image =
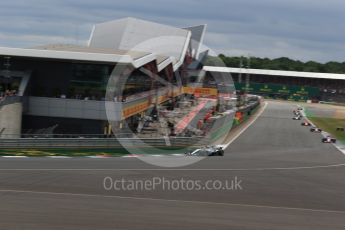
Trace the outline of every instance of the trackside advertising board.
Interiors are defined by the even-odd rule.
[[[285,85],[279,84],[271,84],[255,83],[251,83],[246,86],[246,84],[244,83],[235,83],[235,86],[237,90],[241,90],[246,91],[249,93],[257,94],[278,95],[283,95],[288,96],[289,99],[294,100],[306,100],[309,98],[319,96],[320,92],[319,88],[306,86]]]

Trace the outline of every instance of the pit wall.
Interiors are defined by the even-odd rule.
[[[216,123],[212,129],[210,134],[209,135],[211,142],[214,142],[226,136],[231,130],[245,122],[249,117],[257,111],[260,106],[260,101],[257,101],[257,102],[239,109],[235,112],[232,112],[220,118]]]
[[[211,88],[193,87],[183,87],[183,93],[190,94],[192,94],[197,97],[206,96],[217,97],[218,95],[218,90],[215,88]]]

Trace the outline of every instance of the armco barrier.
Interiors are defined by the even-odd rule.
[[[167,148],[201,146],[197,143],[202,139],[203,140],[202,144],[205,145],[208,141],[203,137],[171,137],[168,142],[163,138],[147,138],[143,139],[131,138],[123,138],[119,139],[113,138],[28,138],[6,139],[0,139],[0,149],[67,149],[97,148],[122,148],[122,143],[126,146],[141,147],[162,147]]]
[[[261,103],[261,99],[259,97],[259,100],[255,101],[252,102],[247,105],[242,107],[237,110],[237,112],[241,112],[242,114],[242,121],[238,122],[237,123],[235,119],[232,127],[234,128],[238,126],[249,118],[252,114],[256,112],[259,107]]]

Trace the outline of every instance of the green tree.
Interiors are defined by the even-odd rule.
[[[274,59],[254,57],[251,57],[250,68],[259,69],[285,70],[290,71],[318,72],[331,73],[345,73],[345,62],[339,63],[341,62],[334,62],[334,61],[323,64],[318,62],[313,61],[303,62],[298,60],[294,60],[287,57],[283,57]],[[206,61],[205,65],[219,66],[223,66],[223,63],[228,67],[240,68],[241,58],[237,56],[231,57],[221,54],[217,57],[213,57],[209,56]],[[243,68],[247,67],[248,57],[242,57],[243,64]]]

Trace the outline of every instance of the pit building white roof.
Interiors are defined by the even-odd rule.
[[[116,63],[130,63],[137,68],[152,61],[156,62],[159,71],[163,69],[171,63],[175,71],[182,65],[188,48],[191,42],[192,35],[199,42],[191,44],[198,53],[206,26],[189,27],[184,29],[133,18],[125,18],[117,20],[96,24],[93,29],[87,46],[63,45],[48,45],[25,49],[21,48],[16,48],[0,47],[0,56],[11,56],[41,58],[52,59],[75,60],[95,62]]]
[[[345,74],[322,73],[312,72],[307,72],[287,71],[275,70],[257,69],[235,68],[226,67],[204,66],[203,69],[204,71],[213,72],[235,73],[237,73],[248,74],[246,73],[252,74],[270,76],[283,76],[290,77],[309,78],[324,79],[341,80],[345,80]]]

